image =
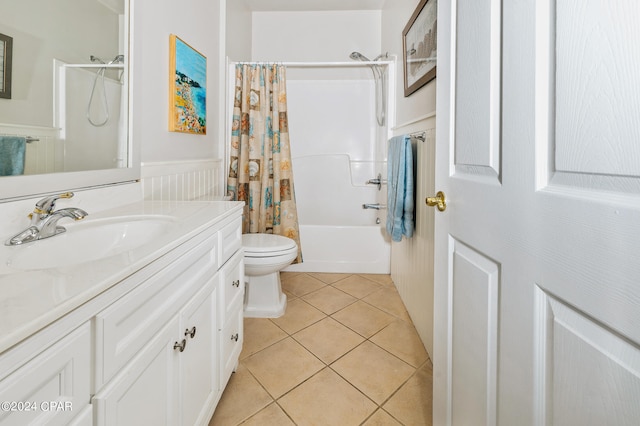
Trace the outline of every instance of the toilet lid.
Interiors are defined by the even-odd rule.
[[[283,252],[287,252],[293,249],[297,249],[297,245],[295,241],[289,238],[283,236],[271,234],[242,234],[242,245],[246,256],[272,256],[277,255]]]

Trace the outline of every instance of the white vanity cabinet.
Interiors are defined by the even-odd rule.
[[[193,248],[108,308],[96,316],[97,354],[103,354],[96,364],[98,375],[95,381],[105,384],[92,399],[95,409],[96,425],[184,425],[207,424],[228,378],[220,378],[228,363],[237,364],[239,349],[222,357],[222,347],[228,348],[226,336],[231,331],[237,336],[242,336],[242,323],[237,321],[238,313],[235,309],[228,320],[224,301],[226,297],[222,283],[232,278],[233,303],[243,299],[241,237],[239,219],[234,219],[216,232],[202,233],[196,239],[201,241]],[[236,337],[235,348],[240,348],[242,340]],[[221,331],[227,323],[235,325]]]
[[[237,365],[243,339],[242,312],[244,293],[244,271],[241,244],[241,208],[232,207],[220,220],[206,220],[190,234],[118,282],[0,355],[0,401],[48,403],[59,401],[73,409],[42,412],[41,406],[34,412],[15,412],[0,410],[0,425],[48,424],[101,425],[180,425],[187,426],[208,424],[231,373]]]

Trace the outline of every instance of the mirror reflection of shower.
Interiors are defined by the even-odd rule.
[[[87,119],[92,126],[97,127],[104,126],[109,121],[110,117],[109,108],[105,84],[105,74],[108,67],[101,67],[96,73],[87,106],[86,115]],[[102,98],[102,105],[104,113],[104,118],[102,121],[94,120],[91,116],[91,108],[95,97]],[[98,63],[107,65],[122,64],[124,63],[124,55],[120,54],[115,56],[112,60],[107,63],[102,59],[93,55],[89,56],[92,63]],[[100,81],[102,96],[96,96],[96,89]],[[121,83],[122,75],[123,77],[124,70],[120,70],[117,81]],[[100,102],[97,99],[96,102]]]
[[[385,79],[386,71],[386,67],[374,64],[371,64],[370,67],[374,76],[376,104],[376,118],[379,126],[385,126],[386,104],[386,83]],[[377,61],[383,58],[388,58],[388,52],[379,55],[372,61],[359,52],[355,51],[350,54],[350,59],[368,62],[372,62]]]

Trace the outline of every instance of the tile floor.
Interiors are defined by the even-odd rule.
[[[431,425],[432,365],[389,275],[302,273],[285,273],[281,275],[283,290],[288,295],[288,306],[284,316],[274,319],[245,319],[245,339],[238,370],[232,375],[209,426],[256,425],[262,426],[313,425],[346,426],[357,425]]]

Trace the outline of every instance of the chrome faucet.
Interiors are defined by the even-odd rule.
[[[29,216],[31,220],[30,226],[5,242],[5,245],[12,246],[47,238],[57,235],[66,231],[64,227],[56,225],[61,218],[70,218],[76,220],[82,219],[89,214],[82,209],[76,208],[67,208],[55,210],[55,205],[57,200],[63,198],[70,198],[74,196],[73,192],[68,192],[44,198],[37,202],[33,212]]]

